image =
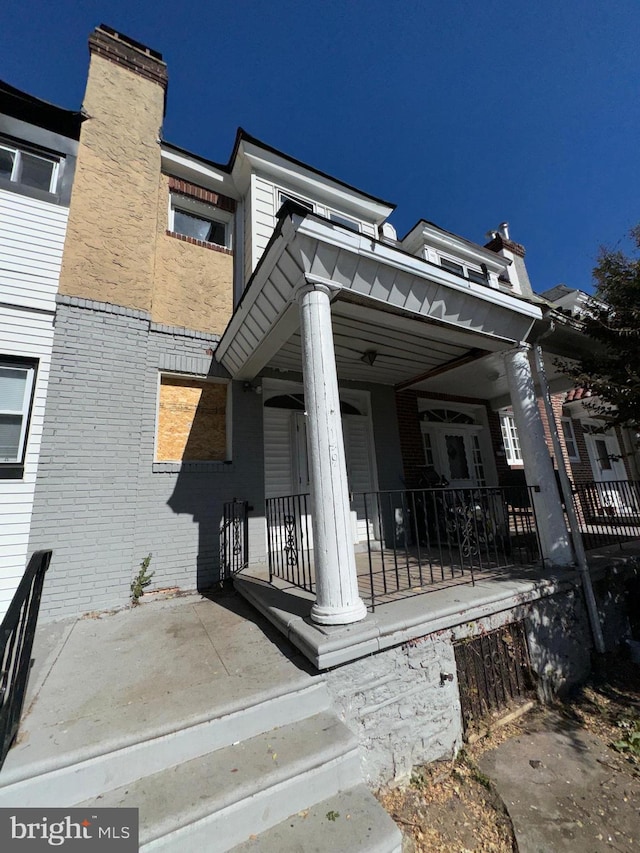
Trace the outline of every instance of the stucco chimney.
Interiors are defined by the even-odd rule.
[[[163,119],[167,81],[167,70],[160,54],[102,24],[89,37],[90,64],[83,108],[86,118],[82,127],[60,283],[60,293],[148,311],[151,307],[161,156],[158,140]]]

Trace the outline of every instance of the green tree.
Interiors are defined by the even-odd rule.
[[[636,248],[632,256],[617,250],[601,248],[594,274],[596,290],[584,319],[584,332],[595,343],[588,353],[572,364],[565,365],[565,370],[577,384],[590,390],[595,399],[590,405],[595,415],[604,418],[610,426],[617,425],[637,430],[640,426],[640,255],[640,224],[630,232]]]

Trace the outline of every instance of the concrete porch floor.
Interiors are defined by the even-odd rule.
[[[266,620],[236,594],[227,590],[210,599],[194,593],[163,600],[146,595],[139,608],[43,624],[37,630],[32,656],[34,660],[18,738],[7,757],[2,772],[2,783],[28,767],[41,773],[58,762],[62,753],[69,764],[149,738],[197,723],[211,716],[212,708],[221,715],[238,709],[256,697],[270,698],[309,684],[315,677],[307,661]]]
[[[264,565],[250,566],[235,578],[235,588],[320,670],[343,664],[413,639],[487,617],[493,614],[581,585],[580,575],[576,567],[546,568],[539,564],[518,565],[505,568],[475,569],[473,584],[470,572],[450,571],[444,579],[421,583],[414,564],[398,566],[404,574],[404,590],[385,594],[381,584],[379,553],[374,559],[374,575],[375,607],[364,620],[347,626],[321,626],[310,621],[310,610],[316,596],[274,576],[270,583],[268,570]],[[602,577],[606,571],[615,572],[640,569],[640,539],[591,551],[587,556],[592,579]],[[366,604],[371,604],[368,554],[360,553],[356,557],[360,593]]]

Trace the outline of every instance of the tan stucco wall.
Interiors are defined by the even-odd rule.
[[[157,226],[157,236],[152,313],[153,321],[169,325],[180,326],[195,330],[222,333],[232,313],[232,300],[233,258],[229,254],[182,241],[167,234],[169,194],[169,178],[162,174]]]
[[[163,116],[164,92],[161,86],[94,53],[91,60],[83,107],[90,117],[83,124],[76,168],[60,283],[60,293],[146,310],[151,309],[154,256],[156,236],[160,165],[160,149],[158,138]]]

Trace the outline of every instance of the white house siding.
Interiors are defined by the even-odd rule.
[[[0,302],[27,308],[54,311],[68,214],[68,208],[41,201],[14,193],[0,190]]]
[[[252,202],[254,231],[253,236],[254,268],[267,245],[275,227],[277,209],[273,184],[256,175],[254,177]]]
[[[53,339],[53,316],[68,213],[67,208],[0,190],[0,356],[12,355],[38,360],[33,406],[27,439],[24,472],[22,479],[0,478],[0,618],[5,612],[25,569],[36,476],[40,447]]]
[[[270,239],[276,224],[276,213],[279,208],[278,199],[278,193],[279,189],[286,193],[315,203],[315,212],[322,216],[329,216],[330,210],[339,213],[350,219],[354,219],[354,215],[333,207],[330,208],[300,193],[294,189],[288,189],[284,186],[278,188],[271,182],[256,174],[252,176],[251,191],[251,225],[250,237],[246,244],[252,246],[252,261],[250,273],[256,266]],[[376,226],[358,219],[363,233],[372,237],[377,237]]]

